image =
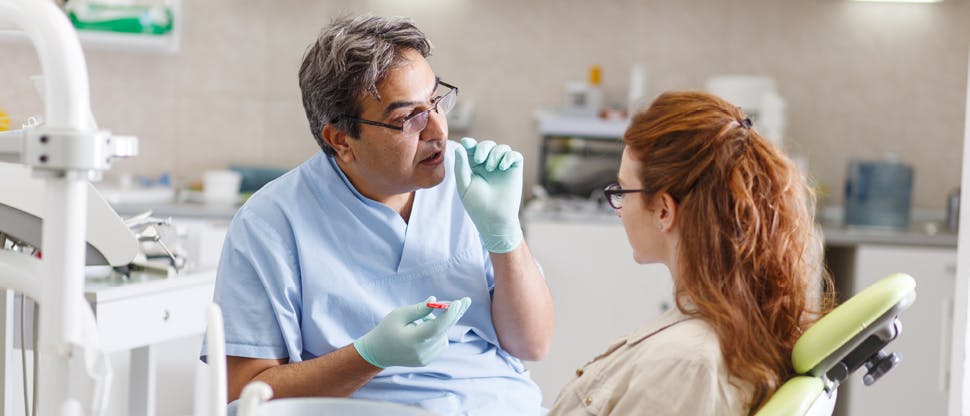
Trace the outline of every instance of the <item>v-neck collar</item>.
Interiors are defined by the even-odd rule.
[[[424,209],[426,190],[422,189],[414,190],[414,195],[408,221],[404,223],[404,238],[400,261],[398,265],[398,272],[413,267],[418,266],[422,261],[419,254],[424,251],[421,247],[421,245],[433,240],[432,236],[428,235],[430,224],[425,224]],[[398,218],[403,221],[399,214]]]
[[[401,237],[400,255],[397,267],[397,272],[413,267],[419,266],[423,261],[419,254],[424,250],[420,247],[424,240],[432,237],[427,233],[423,218],[426,189],[415,190],[408,221],[404,220],[399,212],[388,206],[372,199],[360,193],[339,166],[333,157],[327,157],[329,164],[342,181],[346,188],[361,202],[370,208],[381,212],[383,219],[389,223],[388,225],[396,229]]]

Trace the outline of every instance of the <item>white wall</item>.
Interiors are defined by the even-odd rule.
[[[970,345],[970,333],[967,329],[970,313],[968,309],[968,297],[970,297],[970,283],[967,278],[970,274],[970,228],[966,225],[970,224],[970,189],[963,189],[961,194],[960,233],[958,240],[958,249],[957,272],[954,312],[954,321],[951,367],[950,374],[949,415],[954,416],[970,414],[970,384],[967,380],[968,372]],[[970,85],[967,86],[962,173],[962,183],[970,184]],[[966,78],[970,81],[970,68]]]
[[[781,0],[613,0],[597,2],[578,0],[413,0],[405,2],[390,0],[185,1],[183,49],[175,56],[97,51],[88,54],[94,111],[102,125],[117,132],[134,133],[142,138],[142,157],[119,163],[114,171],[156,175],[167,170],[186,180],[198,179],[200,170],[235,162],[293,166],[315,151],[300,103],[296,75],[302,53],[324,24],[338,14],[367,12],[412,16],[437,45],[431,62],[442,77],[461,86],[461,99],[475,100],[479,104],[472,135],[510,143],[527,155],[528,165],[535,168],[539,145],[532,113],[535,108],[564,102],[564,83],[584,79],[590,64],[603,66],[607,102],[623,103],[630,66],[642,62],[649,72],[648,92],[701,87],[708,76],[719,73],[758,73],[776,77],[789,105],[791,150],[806,155],[811,169],[834,204],[839,202],[847,159],[882,157],[883,149],[895,152],[916,166],[915,205],[942,209],[947,193],[958,185],[966,79],[965,41],[970,35],[970,1],[959,0],[927,5]],[[28,47],[0,43],[0,106],[12,114],[15,124],[40,111],[40,104],[25,77],[38,72],[36,60]],[[527,167],[530,184],[538,177],[535,169]]]

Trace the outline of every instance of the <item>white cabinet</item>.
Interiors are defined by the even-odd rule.
[[[900,336],[885,351],[894,351],[902,355],[902,362],[882,379],[872,386],[864,386],[861,381],[862,368],[839,388],[839,414],[846,416],[885,415],[947,415],[951,325],[955,278],[956,250],[952,248],[932,248],[876,245],[861,245],[845,252],[852,258],[845,270],[851,270],[848,276],[836,276],[841,282],[840,292],[846,294],[855,293],[890,273],[903,272],[915,277],[917,297],[915,303],[900,315],[903,328]]]
[[[204,333],[207,309],[213,298],[215,269],[175,277],[128,283],[87,283],[85,290],[86,298],[94,310],[102,349],[109,352],[134,349],[179,338]]]
[[[547,358],[542,361],[527,363],[533,378],[542,389],[544,406],[551,406],[562,387],[575,376],[576,369],[605,350],[611,342],[656,318],[664,310],[673,306],[672,283],[668,270],[662,265],[639,265],[635,263],[622,225],[616,217],[600,221],[581,222],[535,219],[526,222],[526,237],[533,254],[542,266],[555,303],[556,317],[555,338]]]
[[[171,394],[184,400],[192,397],[194,384],[184,380],[194,380],[202,334],[205,330],[207,309],[212,300],[216,270],[205,270],[170,278],[140,281],[134,275],[131,282],[120,284],[116,282],[87,282],[85,295],[95,312],[102,350],[112,352],[113,365],[112,397],[127,396],[127,407],[117,399],[110,399],[108,414],[125,414],[131,416],[148,416],[173,414],[173,407],[181,414],[190,406],[181,403],[171,403],[157,399],[162,393]],[[113,361],[121,359],[121,370],[127,365],[127,374],[119,373],[119,366]],[[129,357],[119,356],[118,352],[130,352]],[[172,377],[179,381],[172,385]]]

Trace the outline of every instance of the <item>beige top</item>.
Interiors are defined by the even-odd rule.
[[[750,388],[741,389],[728,382],[727,371],[715,332],[704,320],[685,316],[678,309],[673,308],[648,325],[616,341],[602,354],[576,371],[577,377],[563,388],[549,415],[748,415],[744,402],[750,398]]]

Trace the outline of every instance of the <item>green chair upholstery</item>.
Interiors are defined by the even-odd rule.
[[[863,379],[864,385],[871,385],[890,370],[901,360],[896,353],[885,354],[882,349],[898,336],[901,330],[898,314],[910,306],[915,300],[915,281],[911,276],[899,273],[888,276],[871,285],[842,304],[823,317],[803,334],[796,343],[792,352],[792,365],[798,375],[785,382],[758,412],[756,416],[794,416],[824,414],[831,414],[835,392],[839,384],[860,367],[865,366],[867,371]]]

